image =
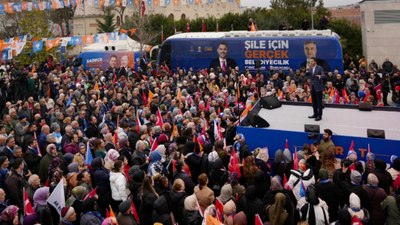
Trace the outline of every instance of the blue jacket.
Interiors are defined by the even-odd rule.
[[[323,81],[326,79],[323,68],[321,66],[317,65],[315,67],[315,71],[313,68],[309,68],[307,71],[306,75],[310,78],[311,88],[311,90],[314,90],[318,92],[322,92],[324,90],[324,86]],[[321,79],[319,79],[317,75],[321,75]]]

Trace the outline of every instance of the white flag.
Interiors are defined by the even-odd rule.
[[[63,37],[61,42],[61,46],[64,47],[68,45],[68,43],[71,39],[71,37]]]
[[[61,210],[65,205],[65,201],[64,188],[63,179],[61,179],[59,183],[58,183],[56,187],[50,195],[48,199],[47,198],[47,202],[55,208],[60,215],[61,215]]]
[[[8,52],[8,60],[11,60],[13,57],[13,49],[9,49]]]

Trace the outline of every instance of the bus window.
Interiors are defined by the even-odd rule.
[[[164,61],[168,67],[171,68],[171,50],[172,50],[171,46],[171,42],[164,42],[164,44],[162,45],[159,57],[159,62],[160,66]]]
[[[74,67],[78,67],[82,65],[82,58],[79,58],[75,59],[75,60],[73,64]]]

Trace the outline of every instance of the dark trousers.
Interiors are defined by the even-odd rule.
[[[382,92],[383,96],[383,100],[382,98],[384,106],[389,106],[388,101],[387,103],[388,92]]]
[[[322,117],[322,91],[315,91],[313,88],[311,91],[312,102],[313,110],[313,115],[318,117]]]

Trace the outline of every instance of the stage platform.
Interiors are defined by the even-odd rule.
[[[331,129],[335,135],[340,135],[362,137],[367,137],[367,129],[376,129],[385,130],[386,139],[400,140],[400,112],[394,111],[360,111],[356,109],[324,107],[322,121],[316,121],[307,117],[313,114],[312,106],[294,105],[282,105],[282,107],[270,110],[266,109],[261,109],[258,114],[261,117],[267,121],[270,125],[269,129],[304,132],[304,124],[312,124],[319,125],[321,133],[327,128]]]
[[[237,133],[243,133],[252,152],[256,147],[268,147],[270,158],[273,158],[276,150],[284,148],[286,139],[289,141],[289,148],[293,153],[295,149],[300,150],[304,143],[312,144],[316,141],[308,138],[309,132],[305,132],[304,128],[304,124],[319,125],[321,134],[326,127],[333,131],[332,139],[336,147],[336,157],[341,158],[346,157],[352,142],[354,142],[354,148],[358,155],[359,159],[364,160],[369,146],[372,152],[378,157],[382,158],[388,163],[390,163],[390,155],[396,155],[400,156],[400,113],[399,109],[393,108],[375,108],[371,111],[359,111],[358,106],[330,105],[324,108],[322,121],[317,121],[308,118],[313,112],[311,104],[303,103],[284,103],[281,107],[270,110],[261,108],[258,101],[251,111],[267,121],[271,126],[267,128],[256,128],[249,126],[237,126]],[[367,128],[372,129],[385,130],[385,139],[377,138],[367,138]],[[243,122],[242,125],[247,123]]]

